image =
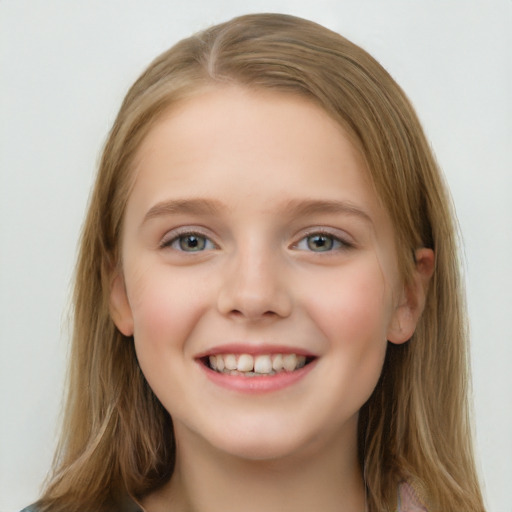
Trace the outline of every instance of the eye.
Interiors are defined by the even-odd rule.
[[[331,234],[319,232],[317,233],[313,233],[303,238],[296,244],[295,248],[301,250],[317,252],[327,252],[335,250],[350,248],[352,246],[348,243]]]
[[[161,245],[163,248],[168,247],[175,250],[185,252],[198,252],[215,249],[214,243],[207,237],[199,233],[192,233],[182,233],[167,241],[164,240]]]

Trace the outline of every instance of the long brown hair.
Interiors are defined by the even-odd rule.
[[[391,510],[396,504],[396,488],[401,481],[408,481],[432,511],[480,512],[484,509],[474,466],[467,395],[469,386],[467,332],[454,222],[449,196],[413,108],[399,86],[368,53],[339,35],[309,21],[285,15],[265,14],[243,16],[183,40],[155,60],[134,84],[125,98],[105,146],[82,235],[74,293],[74,331],[69,376],[69,387],[62,435],[53,473],[39,505],[44,512],[100,510],[127,493],[141,497],[171,479],[175,452],[171,417],[154,396],[138,366],[132,339],[124,337],[115,327],[109,314],[109,294],[113,270],[119,261],[118,249],[123,216],[133,179],[134,158],[141,143],[153,124],[170,106],[212,84],[234,83],[250,88],[260,88],[302,95],[317,103],[343,126],[365,159],[373,185],[394,223],[401,271],[405,281],[412,275],[414,249],[427,246],[435,250],[435,268],[423,314],[411,341],[402,345],[389,345],[381,378],[370,400],[361,408],[359,424],[359,453],[367,487],[369,511]]]

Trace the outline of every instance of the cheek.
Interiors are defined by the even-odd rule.
[[[322,377],[331,399],[326,414],[335,414],[337,419],[333,423],[334,427],[357,413],[373,392],[381,374],[387,348],[386,329],[392,309],[391,292],[378,265],[372,259],[341,267],[334,272],[317,273],[314,281],[310,280],[301,291],[305,307],[312,322],[321,333],[324,341],[323,356],[318,363],[322,365]],[[317,290],[313,295],[312,289]]]
[[[379,267],[371,266],[367,268],[362,266],[340,271],[336,276],[327,276],[323,282],[316,282],[317,289],[322,290],[311,302],[311,310],[317,321],[329,339],[336,340],[348,344],[362,344],[386,341],[387,327],[391,318],[392,306],[391,293],[385,282]]]
[[[356,411],[368,399],[376,385],[381,373],[388,343],[386,337],[387,330],[393,308],[391,291],[385,280],[379,264],[368,264],[354,265],[346,269],[340,269],[336,275],[322,281],[317,281],[317,285],[322,284],[323,293],[317,295],[315,300],[310,303],[309,311],[312,318],[326,339],[331,362],[329,366],[333,382],[338,382],[339,388],[349,390],[349,396],[344,398]]]
[[[344,380],[351,391],[354,409],[359,409],[371,395],[381,375],[388,343],[386,337],[391,307],[390,294],[388,293],[380,272],[360,274],[354,274],[347,278],[347,288],[337,291],[337,312],[332,312],[331,316],[334,320],[329,323],[331,346],[337,366],[337,370],[344,375]]]
[[[153,266],[150,271],[135,274],[129,284],[128,295],[132,309],[134,325],[134,338],[138,353],[152,352],[155,357],[160,357],[164,351],[171,351],[183,348],[184,343],[202,312],[203,306],[198,291],[191,287],[191,280],[177,273],[172,273],[167,269]]]
[[[183,364],[190,349],[188,341],[197,323],[197,319],[201,314],[201,303],[195,290],[190,288],[190,280],[180,279],[179,275],[170,277],[168,271],[157,271],[156,265],[151,272],[146,272],[132,281],[128,291],[132,306],[134,326],[134,343],[139,365],[152,390],[168,410],[175,410],[179,397],[184,396],[183,384],[186,380],[187,367]]]

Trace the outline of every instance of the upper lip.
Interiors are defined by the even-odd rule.
[[[251,355],[274,354],[291,354],[302,355],[308,357],[317,357],[317,355],[306,349],[284,345],[268,344],[259,344],[229,343],[227,344],[217,345],[211,348],[198,353],[195,358],[200,359],[209,356],[221,354],[247,354]]]

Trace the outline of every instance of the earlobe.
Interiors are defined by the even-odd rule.
[[[110,297],[110,314],[116,326],[123,335],[128,336],[132,336],[134,331],[133,317],[127,295],[123,275],[117,271],[111,282]]]
[[[388,341],[397,344],[405,343],[412,337],[419,319],[424,309],[429,283],[434,271],[435,263],[435,256],[432,249],[422,248],[415,251],[415,268],[412,278],[408,284],[404,285],[402,296],[394,312],[393,317],[388,330],[387,337]]]

